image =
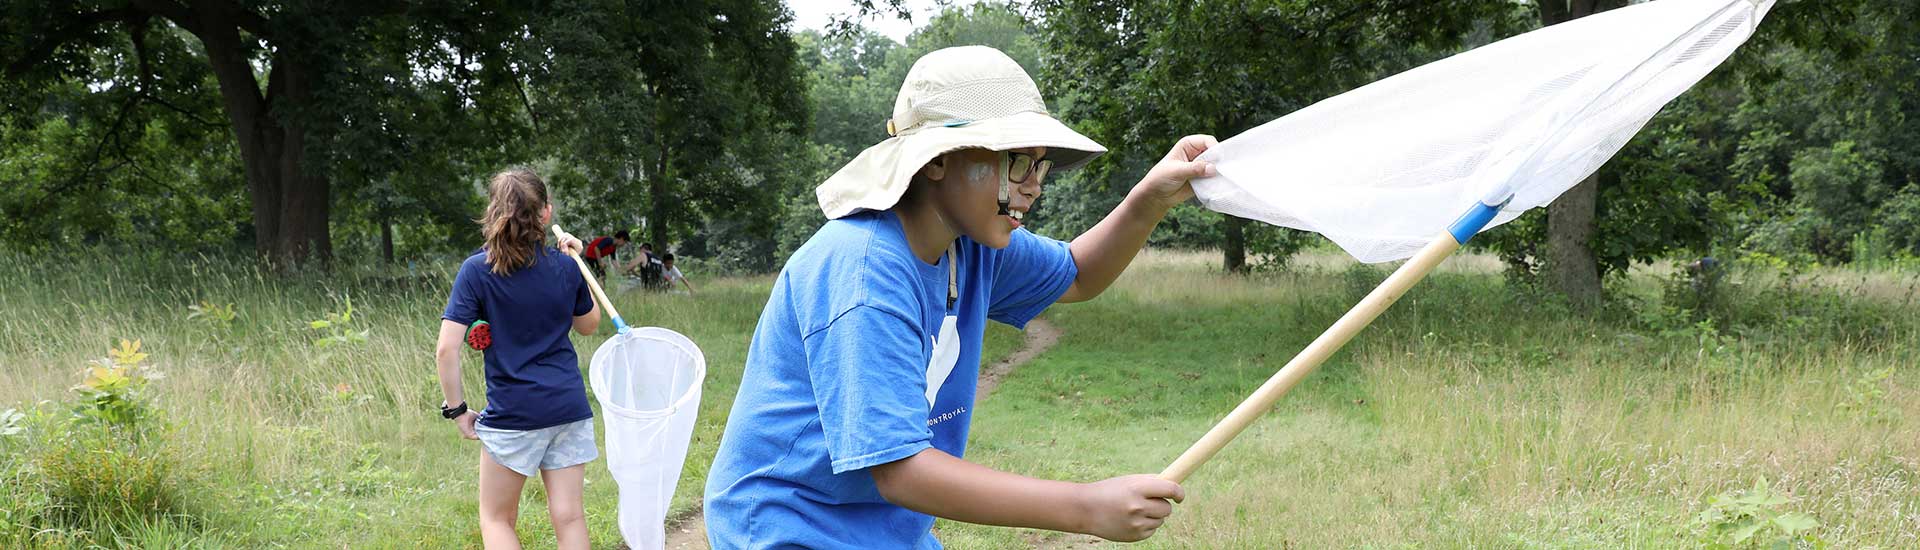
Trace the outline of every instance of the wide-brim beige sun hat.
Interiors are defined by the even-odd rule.
[[[890,138],[866,149],[815,189],[825,217],[835,219],[866,210],[883,210],[893,207],[908,189],[914,174],[929,161],[945,153],[966,149],[1007,150],[1045,146],[1054,172],[1077,169],[1107,149],[1050,116],[1034,81],[1018,64],[999,50],[982,45],[939,49],[920,58],[909,71],[897,97],[892,118],[887,122]]]

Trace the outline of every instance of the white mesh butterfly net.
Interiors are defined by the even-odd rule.
[[[1667,103],[1708,74],[1751,35],[1773,0],[1660,0],[1607,11],[1504,40],[1387,78],[1318,103],[1224,141],[1201,158],[1215,162],[1219,175],[1193,181],[1200,202],[1214,211],[1325,235],[1363,263],[1409,258],[1475,202],[1495,205],[1512,196],[1487,228],[1505,223],[1527,210],[1544,205],[1597,170]]]
[[[629,547],[643,550],[661,549],[665,544],[664,521],[684,463],[698,410],[706,367],[703,354],[690,339],[672,330],[645,326],[617,335],[600,346],[593,356],[589,376],[592,389],[602,408],[608,467],[619,488],[618,526]]]

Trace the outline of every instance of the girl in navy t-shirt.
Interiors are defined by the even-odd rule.
[[[549,513],[560,549],[588,548],[583,502],[584,464],[597,458],[592,413],[577,357],[567,333],[593,334],[600,318],[575,261],[545,243],[544,229],[553,217],[546,186],[536,174],[526,169],[510,169],[494,175],[489,182],[489,204],[480,222],[487,247],[464,261],[456,277],[441,323],[436,352],[439,379],[444,395],[442,416],[454,420],[462,437],[480,440],[479,507],[481,531],[485,547],[517,547],[517,506],[525,479],[539,473],[546,487]],[[492,343],[484,352],[487,403],[484,411],[476,412],[464,402],[459,354],[467,327],[483,317],[491,323]],[[582,243],[569,237],[558,246],[578,253]]]

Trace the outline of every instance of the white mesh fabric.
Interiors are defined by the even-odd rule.
[[[601,405],[608,468],[619,488],[618,526],[629,547],[641,550],[658,550],[665,545],[664,521],[683,466],[699,404],[705,372],[704,356],[691,340],[671,330],[647,326],[616,336],[601,345],[593,356],[589,374],[592,391]]]
[[[1224,141],[1201,158],[1214,162],[1219,175],[1192,182],[1201,203],[1214,211],[1322,234],[1365,263],[1405,259],[1427,244],[1478,200],[1514,195],[1488,227],[1508,222],[1527,210],[1544,205],[1597,170],[1667,103],[1708,74],[1750,36],[1773,0],[1659,0],[1604,12],[1507,39],[1390,77],[1318,103]]]

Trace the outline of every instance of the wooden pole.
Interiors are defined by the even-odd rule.
[[[608,313],[610,317],[615,323],[617,332],[624,332],[628,329],[622,318],[604,292],[584,260],[575,252],[568,252],[569,256],[573,258],[586,281],[592,294],[595,298]],[[559,225],[553,224],[552,229],[558,239],[577,238],[561,229]]]
[[[1272,377],[1163,471],[1158,476],[1177,483],[1182,482],[1250,425],[1292,387],[1343,346],[1461,245],[1453,235],[1444,233],[1404,264],[1374,290],[1299,353]]]

